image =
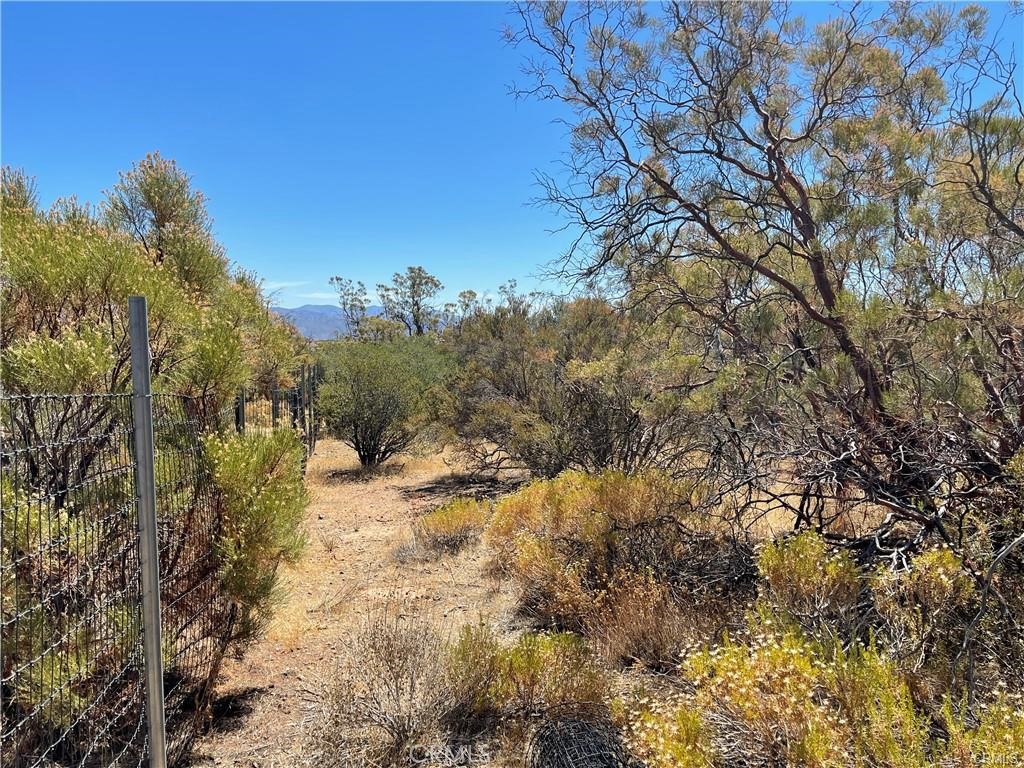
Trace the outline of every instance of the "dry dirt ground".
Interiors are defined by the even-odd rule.
[[[474,483],[451,469],[441,457],[406,460],[369,479],[360,475],[354,453],[339,442],[324,440],[317,447],[306,474],[312,500],[306,512],[309,547],[301,563],[282,574],[286,595],[265,638],[238,660],[228,660],[217,693],[212,730],[193,747],[193,766],[288,766],[304,764],[307,728],[315,718],[324,684],[328,681],[346,637],[372,603],[399,598],[427,611],[447,633],[481,618],[506,627],[511,620],[513,599],[506,588],[486,574],[486,555],[482,545],[471,546],[459,554],[438,560],[404,557],[412,541],[410,523],[416,516],[456,495],[490,496],[503,489],[493,485]]]

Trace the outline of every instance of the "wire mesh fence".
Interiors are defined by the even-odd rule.
[[[141,594],[130,395],[45,396],[0,397],[0,508],[2,512],[0,559],[0,728],[4,766],[143,764],[147,754],[143,710]],[[173,721],[171,754],[181,753],[195,730],[187,722],[202,701],[225,643],[222,617],[227,609],[219,595],[214,547],[219,528],[219,503],[200,455],[202,433],[220,426],[200,399],[154,395],[163,648],[168,714]]]
[[[160,583],[161,642],[169,760],[182,756],[200,724],[197,720],[212,691],[219,665],[226,652],[231,634],[231,606],[221,593],[216,548],[222,521],[221,500],[202,454],[202,438],[207,432],[226,429],[230,423],[207,413],[202,400],[158,394],[153,396],[156,492]]]
[[[238,431],[266,430],[286,426],[301,430],[307,454],[311,455],[315,448],[320,431],[315,402],[320,383],[323,377],[322,369],[318,366],[302,367],[295,375],[296,385],[289,388],[275,388],[267,392],[243,388],[237,397],[235,407],[235,426]]]
[[[4,398],[0,407],[3,446],[0,455],[0,505],[3,529],[0,568],[0,623],[2,627],[0,735],[4,765],[40,765],[52,762],[113,764],[139,754],[141,689],[138,675],[141,663],[139,562],[135,534],[130,395]]]
[[[131,394],[0,395],[0,767],[145,765],[149,760],[145,716],[142,599]],[[277,425],[301,428],[309,453],[315,446],[317,430],[313,401],[314,377],[304,372],[297,387],[272,394],[264,420],[262,398],[239,398],[243,409],[218,409],[205,399],[158,393],[152,396],[160,583],[161,647],[169,760],[183,757],[197,731],[230,639],[232,608],[221,592],[216,551],[223,517],[221,502],[203,455],[203,436],[211,432],[273,428],[275,401],[279,410]]]

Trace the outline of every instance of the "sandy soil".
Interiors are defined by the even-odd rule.
[[[412,541],[410,523],[418,515],[456,495],[492,495],[502,489],[489,484],[476,484],[453,472],[440,457],[408,460],[368,479],[360,476],[354,454],[341,443],[324,440],[318,446],[306,474],[313,501],[307,509],[308,551],[302,562],[282,575],[287,594],[265,639],[247,651],[242,660],[227,660],[215,703],[213,730],[194,746],[192,764],[198,766],[278,766],[303,764],[306,729],[314,719],[322,689],[330,675],[347,634],[372,602],[398,596],[424,609],[448,631],[483,617],[500,624],[511,620],[513,600],[507,589],[485,574],[486,555],[482,545],[471,546],[458,555],[437,560],[403,557]]]

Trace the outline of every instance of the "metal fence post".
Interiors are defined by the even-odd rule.
[[[246,429],[246,404],[245,389],[241,388],[236,399],[236,405],[235,420],[236,432],[240,433],[244,433]]]
[[[280,414],[279,391],[275,388],[271,390],[271,407],[272,427],[277,428]]]
[[[306,366],[304,363],[301,367],[299,385],[298,385],[300,401],[301,426],[304,433],[307,427],[307,418],[306,407],[307,403],[306,392]]]
[[[159,557],[156,507],[155,460],[147,306],[146,297],[132,295],[129,299],[129,323],[131,347],[133,434],[138,499],[137,503],[142,585],[146,706],[151,768],[166,768],[166,746],[162,658],[161,650]]]

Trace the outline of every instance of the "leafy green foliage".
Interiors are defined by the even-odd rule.
[[[686,415],[679,397],[667,390],[666,364],[658,357],[667,353],[671,339],[640,314],[629,313],[596,296],[540,306],[509,284],[502,289],[502,302],[493,307],[467,305],[462,317],[446,330],[445,337],[460,364],[446,400],[447,419],[464,453],[480,468],[522,467],[542,476],[553,476],[566,469],[636,471],[652,467],[673,468],[681,461],[678,438]]]
[[[142,294],[148,301],[154,390],[161,393],[157,435],[158,512],[162,530],[176,543],[162,574],[169,590],[182,590],[163,607],[165,672],[202,699],[211,689],[229,642],[251,639],[269,617],[278,563],[296,558],[301,543],[297,528],[305,500],[301,472],[302,448],[289,432],[247,439],[243,446],[211,437],[208,446],[224,487],[211,489],[208,475],[193,464],[198,433],[217,428],[220,414],[243,385],[265,390],[286,384],[305,348],[293,330],[273,315],[257,279],[234,271],[211,232],[203,197],[175,164],[152,154],[122,176],[98,211],[71,198],[40,211],[32,182],[25,174],[4,168],[2,205],[3,251],[0,255],[0,389],[19,397],[0,404],[16,445],[0,472],[3,540],[0,544],[0,610],[3,618],[4,720],[16,723],[11,752],[51,748],[51,758],[77,762],[97,747],[96,733],[115,750],[134,721],[123,715],[138,703],[138,690],[127,671],[138,665],[141,628],[136,596],[138,574],[124,563],[135,537],[127,398],[106,396],[126,393],[130,386],[127,297]],[[180,654],[182,624],[188,625],[189,647],[203,652]],[[217,599],[205,585],[219,586],[226,600]],[[220,502],[221,516],[209,510]]]
[[[1024,713],[1001,694],[985,707],[978,722],[968,726],[947,699],[942,708],[943,732],[932,728],[932,716],[917,705],[905,674],[889,655],[872,645],[854,644],[851,648],[814,642],[797,630],[781,628],[762,617],[753,619],[745,642],[731,640],[688,656],[681,671],[695,685],[693,693],[653,705],[625,702],[625,718],[640,753],[654,756],[656,765],[687,744],[701,757],[693,765],[726,765],[732,761],[755,762],[777,755],[790,764],[813,766],[885,766],[889,768],[923,768],[934,765],[980,766],[993,756],[1019,758]]]
[[[325,379],[318,393],[320,409],[328,432],[352,446],[364,467],[373,467],[408,449],[431,423],[433,415],[431,406],[437,387],[444,377],[447,366],[446,357],[433,340],[425,336],[384,342],[346,340],[324,345],[322,356],[326,371]]]
[[[303,480],[304,449],[298,434],[293,430],[279,429],[271,432],[209,437],[204,444],[214,482],[222,496],[223,526],[217,549],[221,564],[221,587],[233,605],[234,639],[243,643],[257,637],[271,617],[278,586],[278,566],[282,563],[294,563],[302,553],[306,541],[302,521],[307,498]]]
[[[626,740],[632,751],[651,768],[710,768],[718,763],[718,757],[699,709],[686,701],[661,700],[655,701],[646,700],[642,702],[616,703],[626,736]]]
[[[141,294],[148,298],[155,388],[212,398],[217,408],[228,402],[242,384],[252,380],[264,388],[286,382],[302,351],[300,340],[287,325],[271,314],[258,282],[246,274],[231,274],[228,261],[211,233],[203,195],[193,189],[187,176],[172,162],[152,154],[121,176],[99,212],[71,200],[59,200],[48,212],[38,211],[28,178],[10,169],[4,170],[2,293],[5,317],[0,354],[0,378],[10,392],[44,392],[124,391],[128,381],[127,298]]]

